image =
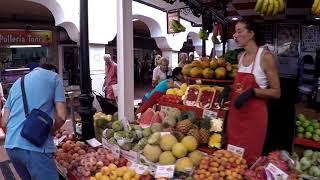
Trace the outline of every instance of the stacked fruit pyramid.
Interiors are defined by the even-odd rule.
[[[197,168],[194,172],[193,177],[194,180],[215,179],[228,179],[232,180],[243,179],[243,176],[247,168],[246,160],[241,157],[238,155],[234,154],[231,152],[224,150],[218,150],[213,153],[212,156],[207,156],[202,159],[201,160],[198,167]]]
[[[297,137],[302,138],[315,140],[313,141],[320,141],[320,123],[315,119],[308,119],[302,114],[298,114],[297,116],[296,123],[297,133]]]
[[[211,60],[207,58],[203,58],[200,60],[195,60],[190,64],[185,65],[182,70],[183,75],[185,76],[197,78],[214,79],[222,80],[227,79],[232,79],[234,78],[238,68],[237,65],[233,65],[227,62],[226,61],[223,57],[219,57],[218,59],[212,58]]]

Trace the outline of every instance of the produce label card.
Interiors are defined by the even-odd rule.
[[[121,153],[123,157],[129,161],[134,162],[138,162],[139,158],[139,154],[136,152],[130,150],[130,151],[121,150]]]
[[[102,143],[103,147],[111,151],[111,152],[115,157],[116,158],[120,158],[120,148],[119,146],[108,143],[108,141],[104,138],[102,138]]]
[[[202,81],[200,80],[196,80],[196,84],[197,84],[201,85],[202,83]]]
[[[56,166],[58,170],[59,173],[66,179],[67,179],[67,169],[65,168],[61,165],[55,160]]]
[[[287,174],[273,164],[271,163],[270,162],[266,168],[266,172],[267,170],[272,176],[273,177],[269,177],[268,174],[267,172],[267,180],[284,180],[288,178],[288,174]]]
[[[160,132],[161,137],[162,136],[172,134],[169,132]]]
[[[168,178],[173,178],[175,169],[175,165],[168,165],[164,166],[157,166],[155,172],[155,178],[159,178],[163,177]]]
[[[129,168],[133,170],[138,174],[142,175],[143,174],[147,171],[149,171],[149,167],[142,164],[140,164],[132,162],[131,164],[130,162]]]
[[[92,147],[94,147],[94,148],[103,145],[95,138],[93,138],[85,141]]]
[[[55,138],[53,139],[55,146],[61,145],[59,144],[68,136],[64,135],[59,138]]]
[[[202,118],[214,118],[212,117],[217,118],[218,114],[217,112],[211,110],[205,109],[204,108]]]
[[[241,155],[239,156],[243,157],[245,150],[245,149],[240,147],[229,144],[227,146],[227,150],[236,154]]]

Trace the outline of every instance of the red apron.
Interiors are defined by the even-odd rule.
[[[266,100],[256,97],[252,97],[246,102],[238,109],[234,107],[234,102],[239,95],[247,90],[251,88],[259,88],[259,87],[252,72],[254,68],[256,59],[254,60],[251,71],[251,73],[238,72],[235,78],[231,93],[231,106],[228,115],[226,134],[227,134],[227,144],[229,144],[240,147],[245,149],[244,157],[248,162],[250,164],[254,163],[256,160],[262,153],[267,127],[267,111]]]

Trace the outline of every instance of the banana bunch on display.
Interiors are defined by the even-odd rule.
[[[284,0],[257,0],[255,7],[255,11],[259,14],[265,16],[273,16],[283,11],[284,9]],[[318,1],[320,0],[316,0],[314,1]]]
[[[176,33],[184,32],[186,29],[180,22],[176,20],[172,20],[171,25],[172,30]]]
[[[320,0],[314,0],[314,2],[312,6],[312,12],[315,16],[316,15],[320,16]]]

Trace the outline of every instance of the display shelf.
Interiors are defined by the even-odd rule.
[[[190,81],[198,81],[210,83],[222,85],[229,85],[233,84],[233,80],[222,80],[210,79],[200,78],[186,77],[186,78],[190,85]],[[202,84],[201,82],[200,84]]]
[[[192,111],[196,113],[198,118],[202,117],[203,113],[204,110],[200,108],[189,106],[188,106],[181,104],[176,104],[164,102],[159,102],[157,103],[161,106],[165,106],[177,108],[183,111]],[[219,110],[215,109],[211,109],[209,110],[214,111],[218,113],[218,117],[225,117],[226,111],[226,110],[221,109]]]
[[[199,149],[198,150],[202,151],[203,152],[209,154],[207,155],[211,155],[217,150],[207,147],[209,146],[201,146],[197,148]]]
[[[294,140],[294,144],[297,145],[305,146],[306,147],[318,149],[320,150],[320,142],[318,142],[311,140],[301,138],[297,138],[297,136]]]

